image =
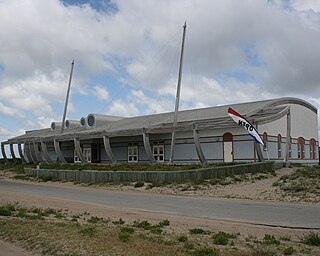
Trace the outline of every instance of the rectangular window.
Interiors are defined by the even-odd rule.
[[[74,163],[81,163],[79,156],[77,154],[76,150],[74,150]]]
[[[310,158],[312,159],[316,159],[316,154],[315,150],[316,146],[315,148],[315,142],[311,140],[310,143]]]
[[[164,162],[164,145],[154,145],[153,148],[153,154],[154,158],[156,161],[157,162]]]
[[[264,140],[263,150],[266,151],[268,150],[268,146],[267,143],[269,142],[265,141]]]
[[[83,156],[87,161],[89,163],[91,163],[91,148],[84,148],[82,149],[81,149]],[[75,149],[74,152],[74,163],[81,163],[81,160],[78,155]]]
[[[128,149],[128,163],[134,163],[138,162],[138,146],[129,146]]]
[[[304,144],[298,144],[298,149],[299,147],[298,154],[298,158],[300,159],[304,159],[305,155],[304,146]]]
[[[91,163],[91,148],[83,148],[83,155],[87,162],[90,163]]]
[[[282,156],[281,148],[281,144],[282,143],[278,142],[278,158],[280,159]]]
[[[293,158],[292,157],[292,145],[290,141],[289,146],[289,159]]]

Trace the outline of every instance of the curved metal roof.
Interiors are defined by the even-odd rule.
[[[221,128],[235,125],[228,115],[226,110],[230,107],[249,119],[257,123],[261,122],[265,123],[281,117],[287,113],[286,107],[290,104],[297,104],[305,107],[317,114],[317,109],[311,104],[301,99],[289,97],[282,98],[242,103],[212,107],[179,111],[178,116],[178,126],[174,129],[186,130],[191,129],[194,123],[199,124],[201,130],[201,125],[205,128]],[[49,141],[55,138],[63,140],[71,140],[75,135],[82,138],[101,137],[105,132],[111,136],[126,136],[142,134],[142,129],[146,129],[150,132],[170,132],[173,128],[173,122],[174,112],[164,113],[149,115],[125,118],[111,122],[102,123],[92,128],[84,127],[78,127],[66,129],[60,134],[60,130],[54,131],[49,128],[27,132],[23,135],[9,139],[8,142],[17,143],[26,141],[43,140]]]

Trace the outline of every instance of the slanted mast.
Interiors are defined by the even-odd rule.
[[[179,69],[178,80],[176,96],[175,108],[173,124],[172,138],[171,143],[170,160],[171,164],[174,160],[174,156],[175,138],[176,134],[175,133],[175,129],[177,125],[178,117],[178,113],[180,97],[181,85],[182,73],[183,61],[184,47],[186,31],[186,21],[183,27],[183,33],[181,49],[180,60]]]

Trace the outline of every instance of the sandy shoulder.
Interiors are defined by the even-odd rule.
[[[11,243],[10,243],[0,240],[0,256],[36,256],[36,254],[29,252],[20,247],[17,246]]]
[[[153,211],[118,207],[105,206],[92,203],[86,203],[75,201],[48,197],[3,191],[2,192],[0,187],[0,203],[19,202],[19,205],[26,207],[39,207],[44,209],[49,207],[66,211],[71,214],[80,214],[86,212],[94,216],[102,217],[108,219],[116,220],[121,218],[130,223],[136,220],[147,220],[153,223],[157,223],[164,219],[170,219],[170,227],[177,232],[188,232],[188,230],[194,227],[219,231],[221,230],[232,233],[240,233],[244,235],[253,235],[261,239],[266,233],[280,236],[284,236],[289,233],[293,236],[300,237],[309,230],[275,227],[243,223],[235,221],[227,221],[216,219],[200,218],[180,216],[168,213],[158,212]]]

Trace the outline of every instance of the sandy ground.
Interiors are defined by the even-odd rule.
[[[289,234],[293,240],[299,238],[309,230],[290,229],[241,223],[233,221],[227,221],[177,216],[170,214],[124,208],[103,206],[96,204],[65,200],[40,196],[31,195],[2,191],[0,187],[0,202],[18,202],[23,206],[30,207],[34,206],[44,208],[49,207],[59,209],[66,209],[73,214],[87,212],[94,216],[115,219],[123,218],[127,223],[139,219],[156,223],[164,219],[169,219],[171,224],[170,227],[177,232],[186,232],[191,228],[199,228],[215,230],[222,230],[226,232],[255,236],[260,239],[266,234],[272,234],[278,236],[285,236]],[[236,198],[258,200],[285,201],[290,202],[299,202],[299,199],[285,195],[275,187],[271,185],[282,176],[294,172],[294,169],[286,168],[278,169],[276,177],[269,174],[263,179],[254,179],[224,186],[220,185],[196,185],[196,189],[189,185],[186,190],[186,184],[182,185],[168,185],[160,187],[156,187],[146,190],[146,185],[139,188],[135,188],[131,185],[91,185],[91,186],[69,183],[47,182],[47,186],[66,187],[71,186],[76,187],[83,186],[87,186],[87,189],[102,189],[128,191],[140,191],[144,193],[152,193],[191,196],[198,197],[202,196],[220,198]],[[1,242],[0,247],[0,255],[32,255],[13,245]],[[10,172],[5,172],[1,171],[0,178],[10,179],[14,174]],[[17,181],[20,182],[32,182],[30,181]],[[17,254],[9,254],[11,251]],[[318,199],[313,202],[319,203]],[[6,254],[1,254],[4,250]]]
[[[0,256],[36,256],[36,255],[25,250],[17,246],[10,243],[6,242],[0,240]]]
[[[150,184],[146,183],[143,187],[137,188],[133,186],[135,184],[123,185],[114,185],[110,184],[94,185],[89,185],[92,187],[111,190],[128,191],[139,191],[145,193],[151,193],[173,195],[177,195],[199,197],[229,198],[257,200],[278,201],[284,202],[307,203],[313,203],[320,204],[320,196],[316,195],[306,195],[302,197],[293,196],[280,190],[279,187],[273,186],[273,183],[279,180],[284,175],[292,174],[295,170],[294,168],[283,168],[276,171],[276,176],[269,173],[264,174],[246,175],[243,177],[248,179],[240,182],[235,182],[230,179],[231,184],[227,185],[193,184],[170,184],[158,187],[147,188]],[[226,178],[225,182],[229,182],[229,178]],[[88,186],[83,184],[79,186]]]

